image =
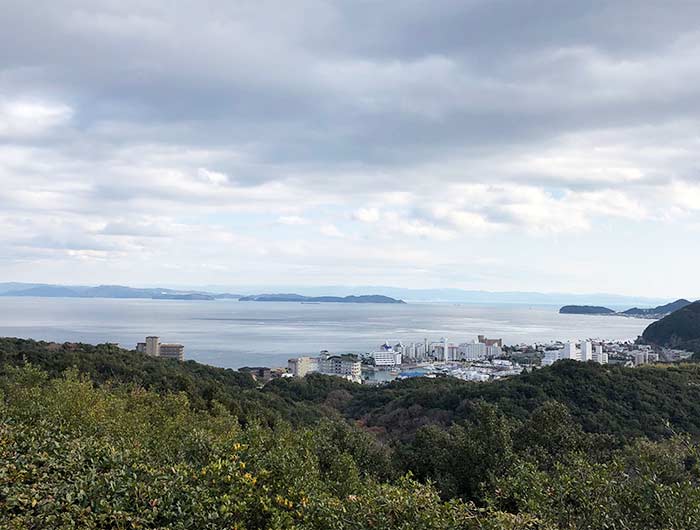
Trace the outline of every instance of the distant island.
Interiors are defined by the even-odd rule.
[[[560,308],[559,313],[562,314],[582,314],[595,315],[614,314],[615,311],[606,307],[599,306],[579,305],[567,305]]]
[[[295,294],[262,294],[242,297],[238,301],[273,302],[292,302],[315,303],[363,303],[386,304],[406,304],[403,300],[393,298],[381,295],[368,295],[337,297],[339,296],[320,296],[312,297]]]
[[[567,305],[560,308],[559,313],[564,314],[597,315],[612,315],[656,319],[662,318],[670,314],[691,304],[691,302],[685,299],[679,299],[673,302],[651,308],[639,308],[635,307],[624,311],[619,312],[609,308],[600,306],[584,305]]]

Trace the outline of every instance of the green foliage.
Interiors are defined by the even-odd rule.
[[[244,428],[223,407],[213,412],[192,410],[184,394],[159,395],[140,389],[97,387],[75,372],[50,380],[32,367],[7,369],[1,383],[4,395],[0,444],[0,519],[5,529],[36,528],[180,528],[217,529],[221,528],[320,529],[403,528],[407,529],[482,528],[493,518],[504,521],[502,528],[518,528],[528,519],[478,511],[458,501],[443,503],[433,488],[406,478],[393,482],[379,482],[357,460],[369,459],[365,466],[381,458],[363,434],[326,422],[317,428],[293,429],[284,423],[272,428],[253,423]]]
[[[21,366],[27,362],[40,367],[52,377],[59,376],[68,369],[75,367],[99,384],[110,382],[135,385],[158,393],[181,392],[186,394],[192,406],[199,409],[207,409],[214,403],[222,404],[243,422],[251,420],[259,420],[270,424],[280,420],[288,421],[296,424],[307,423],[317,420],[323,413],[315,407],[307,406],[301,402],[292,408],[285,399],[270,393],[261,393],[250,374],[205,365],[192,361],[181,362],[176,360],[155,358],[107,344],[96,345],[70,343],[60,344],[3,338],[0,342],[0,375],[6,366]]]
[[[571,361],[562,361],[552,366],[489,384],[463,382],[452,378],[434,379],[420,378],[395,382],[384,387],[369,389],[359,388],[340,411],[348,417],[360,420],[368,427],[388,438],[409,441],[421,427],[430,424],[446,427],[457,422],[473,419],[475,401],[483,401],[496,405],[503,414],[515,420],[524,421],[536,410],[547,402],[556,401],[565,405],[574,420],[586,432],[614,435],[620,441],[641,436],[657,439],[668,437],[667,421],[679,431],[700,435],[700,366],[687,364],[665,368],[646,367],[642,369]]]
[[[505,508],[513,512],[535,513],[542,522],[561,529],[600,528],[635,530],[644,530],[652,528],[675,529],[690,529],[700,527],[700,493],[697,464],[698,448],[683,436],[659,443],[641,441],[614,453],[606,462],[595,462],[581,453],[546,470],[542,469],[535,460],[523,459],[518,461],[509,474],[499,481],[493,491],[492,509]]]
[[[10,528],[160,528],[441,529],[681,529],[700,528],[700,451],[695,443],[700,430],[700,366],[632,369],[568,362],[494,384],[472,384],[450,379],[402,381],[380,388],[368,388],[318,374],[301,380],[278,380],[259,389],[247,375],[201,365],[149,358],[109,346],[57,345],[5,338],[0,345],[0,528]]]

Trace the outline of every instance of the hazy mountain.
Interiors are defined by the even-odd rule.
[[[523,291],[511,291],[505,292],[456,289],[452,288],[436,289],[417,289],[382,286],[344,286],[254,285],[238,286],[206,285],[204,286],[190,286],[186,288],[212,292],[231,290],[249,295],[272,292],[283,293],[296,293],[303,296],[339,296],[362,295],[369,292],[411,302],[445,302],[482,304],[501,303],[505,304],[562,305],[569,304],[611,306],[621,309],[634,306],[651,307],[664,303],[669,299],[638,296],[630,296],[601,293],[580,294],[562,293],[547,293]]]
[[[650,308],[640,308],[636,307],[622,311],[617,312],[610,308],[598,306],[580,305],[568,305],[560,308],[559,313],[564,314],[578,314],[613,315],[655,319],[661,318],[669,314],[690,304],[691,302],[685,299],[680,299],[673,302]]]
[[[248,296],[259,295],[259,293],[296,293],[300,296],[312,297],[329,296],[333,297],[362,296],[369,292],[374,294],[412,302],[439,302],[485,304],[505,304],[564,305],[568,304],[583,305],[611,306],[620,309],[636,306],[641,307],[654,307],[667,301],[663,299],[600,293],[583,294],[547,293],[520,291],[497,292],[446,288],[442,289],[415,289],[381,286],[274,286],[274,290],[270,285],[227,286],[216,285],[194,286],[169,286],[165,288],[148,288],[142,289],[120,286],[58,286],[49,284],[8,282],[0,284],[0,296],[12,293],[19,296],[68,296],[122,298],[126,297],[149,298],[159,294],[183,294],[198,293],[220,299],[236,299],[242,297],[241,293]],[[80,294],[72,295],[67,290],[65,295],[51,294],[22,293],[36,287],[65,287]]]
[[[172,289],[158,288],[138,288],[116,285],[101,285],[96,287],[84,286],[67,286],[40,284],[0,283],[0,296],[37,297],[101,298],[140,299],[198,300],[212,300],[220,298],[237,299],[240,295],[225,293],[212,293],[193,291],[180,291]]]
[[[691,304],[690,300],[680,299],[670,303],[652,308],[640,308],[634,307],[623,312],[623,314],[633,316],[644,316],[653,318],[655,317],[659,318],[671,313]]]

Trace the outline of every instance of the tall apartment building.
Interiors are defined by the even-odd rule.
[[[466,343],[459,344],[457,359],[468,361],[498,357],[503,353],[501,348],[494,340],[491,345],[485,342],[479,341],[480,342]]]
[[[585,362],[592,360],[593,356],[592,343],[586,340],[587,341],[581,341],[580,348],[580,361]]]
[[[560,354],[560,359],[580,360],[580,355],[576,346],[575,342],[570,341],[565,344],[563,349]]]
[[[146,339],[146,349],[145,353],[150,356],[159,356],[159,337],[155,336],[147,336]]]
[[[603,349],[603,345],[599,343],[600,344],[596,344],[593,356],[594,361],[600,364],[608,364],[608,357],[607,353],[605,353]]]

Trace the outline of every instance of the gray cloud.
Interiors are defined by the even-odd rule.
[[[465,256],[431,257],[431,249],[411,247],[413,240],[445,242],[474,237],[582,233],[609,222],[698,222],[694,200],[700,193],[696,158],[700,120],[700,33],[697,29],[700,6],[689,2],[588,2],[475,0],[434,2],[411,0],[397,4],[376,1],[226,2],[165,2],[61,0],[34,2],[0,1],[0,206],[14,216],[2,241],[24,247],[148,256],[163,252],[175,238],[194,255],[196,244],[239,245],[252,255],[304,269],[298,255],[324,261],[326,248],[335,248],[340,269],[361,261],[368,249],[397,239],[423,268],[440,274]],[[232,254],[211,255],[226,268]],[[22,226],[18,219],[33,219],[31,226]],[[492,277],[482,271],[464,277]],[[67,220],[57,233],[55,219]]]

